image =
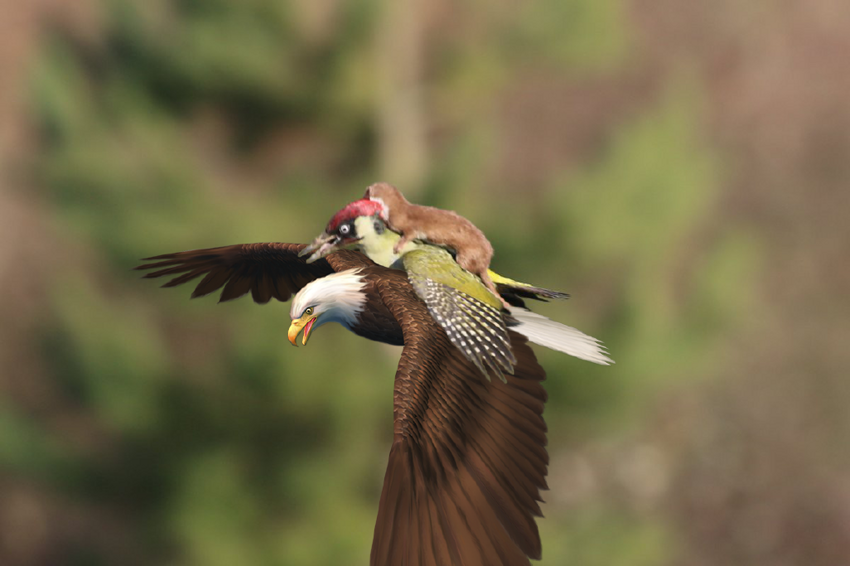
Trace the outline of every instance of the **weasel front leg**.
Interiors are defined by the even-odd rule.
[[[393,248],[393,252],[396,254],[399,254],[402,248],[412,241],[416,237],[415,233],[405,233],[396,243]]]

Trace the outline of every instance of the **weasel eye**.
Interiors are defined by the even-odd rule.
[[[348,224],[344,224],[339,227],[339,233],[342,235],[347,235],[349,234],[351,230],[351,226]]]
[[[304,315],[312,315],[314,311],[314,307],[310,306],[312,307],[308,307],[304,312]]]

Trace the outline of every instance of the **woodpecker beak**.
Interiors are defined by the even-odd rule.
[[[305,316],[293,321],[289,329],[288,334],[289,341],[295,346],[297,346],[297,338],[302,329],[304,330],[302,345],[306,345],[311,330],[318,317],[317,315],[307,315]]]
[[[312,253],[306,261],[308,264],[324,257],[330,253],[336,250],[340,242],[339,236],[327,234],[327,232],[324,232],[312,241],[313,242],[299,252],[299,257],[303,257]]]
[[[305,261],[309,264],[324,257],[337,250],[356,244],[361,239],[348,237],[342,238],[336,235],[330,235],[324,232],[319,236],[310,244],[299,252],[299,258],[311,253],[313,254]]]

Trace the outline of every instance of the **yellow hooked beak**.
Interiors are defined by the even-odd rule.
[[[289,341],[295,346],[297,346],[297,338],[302,329],[304,330],[302,344],[306,345],[311,330],[319,315],[306,315],[293,321],[289,329],[288,334]]]

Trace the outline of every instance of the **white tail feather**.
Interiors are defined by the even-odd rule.
[[[576,329],[559,323],[523,308],[511,307],[509,312],[520,324],[508,328],[525,336],[532,342],[573,356],[584,360],[603,365],[608,365],[615,362],[607,356],[607,352],[599,340],[587,335]]]

